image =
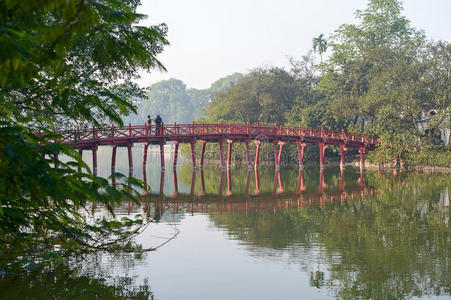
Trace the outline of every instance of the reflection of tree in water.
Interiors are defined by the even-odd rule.
[[[215,225],[227,229],[230,235],[235,239],[241,240],[254,255],[266,257],[270,259],[281,259],[288,255],[290,262],[300,264],[302,269],[311,272],[311,285],[319,287],[324,284],[338,296],[346,299],[363,298],[383,299],[392,298],[396,299],[428,295],[451,295],[451,265],[447,262],[451,259],[449,218],[450,212],[449,203],[444,203],[443,191],[447,189],[451,177],[447,175],[434,175],[402,173],[395,177],[384,173],[380,176],[372,172],[367,172],[365,179],[368,185],[378,187],[374,194],[341,203],[337,202],[323,206],[304,206],[300,210],[294,209],[271,211],[249,211],[247,217],[241,213],[221,214],[211,211],[210,216]],[[318,271],[314,270],[313,264],[320,264],[328,266]],[[329,270],[321,274],[324,269]]]
[[[50,271],[34,272],[30,274],[3,278],[0,282],[1,299],[154,299],[147,280],[140,283],[135,282],[134,277],[127,274],[136,264],[137,257],[130,254],[119,254],[112,257],[107,254],[96,253],[82,256],[77,262],[73,259],[57,266]],[[114,259],[115,263],[118,261],[122,262],[116,266],[118,269],[117,276],[114,275],[116,270],[112,269],[114,264],[107,263],[107,259]]]

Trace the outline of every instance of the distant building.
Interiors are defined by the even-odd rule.
[[[430,111],[423,113],[423,116],[421,120],[417,121],[416,125],[418,130],[422,133],[424,134],[428,134],[430,130],[428,123],[429,119],[435,115],[437,111],[433,110],[430,110]],[[445,125],[450,123],[450,115],[447,115],[445,119],[442,124],[444,125],[439,127],[440,133],[440,139],[442,143],[446,146],[448,146],[450,142],[451,130],[450,128]]]

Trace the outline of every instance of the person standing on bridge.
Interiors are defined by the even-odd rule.
[[[158,135],[161,135],[162,119],[158,114],[155,120],[154,119],[156,126],[156,133],[154,134]]]
[[[149,135],[151,131],[151,126],[152,118],[151,120],[150,115],[148,115],[147,118],[147,120],[145,124],[146,126],[146,134]]]

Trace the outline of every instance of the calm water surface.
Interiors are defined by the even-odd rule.
[[[283,166],[279,173],[271,166],[262,166],[249,172],[247,166],[236,165],[224,173],[215,165],[206,165],[203,171],[193,172],[190,164],[182,163],[175,173],[171,170],[160,173],[158,155],[150,155],[146,178],[152,189],[141,198],[142,206],[125,202],[117,209],[118,216],[148,213],[158,222],[150,225],[138,238],[144,247],[155,247],[178,233],[177,237],[154,252],[141,255],[97,253],[69,260],[68,267],[53,272],[0,281],[0,299],[67,298],[83,299],[102,298],[173,299],[327,299],[334,298],[357,299],[397,299],[438,298],[449,299],[451,294],[451,232],[449,223],[450,211],[451,175],[438,174],[364,171],[349,167],[342,173],[338,167],[328,167],[321,173],[318,166],[306,166],[301,173],[297,166]],[[106,148],[100,165],[99,176],[109,176],[110,156]],[[128,173],[126,152],[118,152],[118,171]],[[141,178],[142,171],[140,167],[141,151],[134,149],[135,176]],[[171,166],[169,156],[166,165]]]

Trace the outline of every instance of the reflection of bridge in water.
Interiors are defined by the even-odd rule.
[[[183,200],[189,200],[196,196],[200,198],[217,197],[221,197],[225,194],[226,198],[231,198],[233,196],[232,185],[232,179],[231,170],[228,168],[226,172],[222,172],[219,181],[219,188],[217,194],[206,194],[205,183],[204,170],[200,169],[201,191],[195,196],[195,188],[197,171],[192,172],[191,182],[191,186],[189,195],[179,193],[178,188],[177,170],[173,169],[173,178],[174,190],[172,194],[172,198]],[[257,168],[253,171],[249,170],[246,177],[245,192],[241,195],[237,195],[240,197],[257,196],[261,195],[260,187],[259,172]],[[284,193],[280,170],[275,169],[274,178],[274,182],[272,195],[279,195]],[[303,193],[306,189],[304,177],[304,169],[300,167],[298,174],[296,192],[297,196]],[[319,174],[318,192],[323,194],[327,187],[325,180],[325,174],[323,169],[320,169]],[[344,192],[346,185],[344,172],[344,168],[340,168],[340,175],[339,190]],[[159,196],[164,196],[164,189],[165,171],[161,172],[160,181]],[[365,188],[364,173],[363,168],[360,168],[360,176],[357,181],[358,184],[361,188]],[[252,174],[254,176],[255,182],[255,189],[250,192],[250,183]],[[146,175],[143,177],[144,181],[146,188],[147,186]],[[147,195],[147,189],[144,190],[144,195]],[[226,180],[226,187],[224,188],[225,182]]]
[[[351,200],[363,201],[365,197],[374,195],[374,189],[366,186],[363,175],[363,170],[361,169],[359,179],[347,188],[343,169],[340,170],[340,178],[338,186],[330,187],[326,185],[324,171],[320,169],[317,189],[307,192],[304,180],[304,169],[299,169],[295,193],[286,193],[283,188],[280,171],[276,171],[274,175],[274,184],[272,192],[264,193],[260,191],[259,173],[257,169],[247,172],[244,194],[233,194],[232,187],[232,179],[230,170],[220,173],[218,194],[205,194],[205,183],[203,170],[200,171],[200,191],[195,195],[196,172],[193,172],[189,194],[183,194],[178,192],[177,172],[173,171],[174,191],[170,198],[163,195],[164,181],[164,171],[160,179],[160,194],[150,194],[140,197],[141,206],[137,205],[132,202],[125,202],[121,208],[123,213],[133,213],[144,212],[151,215],[158,220],[164,212],[179,213],[200,213],[217,212],[222,213],[243,212],[247,215],[251,211],[271,211],[275,213],[280,210],[289,209],[299,209],[310,206],[317,206],[322,207],[328,204],[335,204],[344,205],[346,201]],[[251,176],[255,176],[255,184],[256,188],[251,192],[250,183]]]

